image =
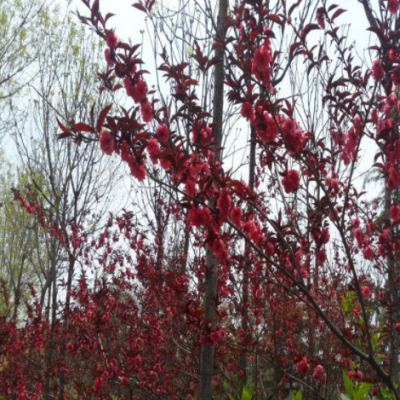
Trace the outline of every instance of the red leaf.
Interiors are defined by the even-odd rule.
[[[320,30],[320,29],[319,25],[312,23],[310,23],[306,25],[303,30],[303,38],[305,38],[308,34],[310,31],[315,30]]]
[[[72,136],[72,134],[70,132],[66,133],[68,132],[57,135],[57,139],[59,140]]]
[[[147,12],[146,8],[143,5],[139,3],[136,3],[131,6],[134,7],[146,13],[147,13]]]
[[[341,9],[340,9],[336,10],[336,11],[331,18],[332,22],[343,13],[347,11],[348,10]]]
[[[295,8],[299,6],[302,0],[300,0],[298,1],[290,7],[288,14],[290,16],[295,9]]]
[[[296,42],[291,45],[290,50],[289,57],[292,58],[294,52],[298,47],[302,45],[302,43],[300,42]]]
[[[375,33],[381,41],[384,41],[384,36],[382,30],[377,27],[370,27],[366,30],[368,30]]]
[[[107,13],[105,17],[105,21],[106,21],[110,18],[114,16],[115,16],[115,14],[109,13]]]
[[[58,124],[61,129],[64,133],[70,133],[70,130],[63,125],[58,119],[57,117],[56,119]]]
[[[271,14],[269,15],[268,15],[267,19],[268,19],[279,24],[281,24],[281,20],[279,16],[275,14]]]
[[[73,129],[84,132],[95,133],[95,130],[90,126],[86,124],[82,123],[78,123],[73,125]]]
[[[101,112],[98,119],[97,127],[97,131],[99,134],[103,126],[105,118],[106,118],[108,113],[111,108],[111,104],[107,106],[101,111]]]
[[[385,166],[381,163],[376,163],[372,165],[374,166],[372,167],[375,167],[380,168],[384,170],[385,168]]]

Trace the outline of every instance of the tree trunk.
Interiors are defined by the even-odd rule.
[[[248,336],[248,320],[247,322],[248,315],[247,311],[248,293],[248,289],[249,279],[247,270],[251,267],[251,263],[250,256],[251,251],[250,246],[246,243],[245,254],[250,259],[247,263],[247,268],[243,270],[242,291],[242,323],[243,335],[247,342]],[[255,171],[256,159],[256,145],[255,141],[256,137],[256,132],[254,126],[251,126],[250,156],[249,173],[249,186],[252,191],[254,190]],[[246,341],[243,345],[243,349],[241,354],[239,363],[239,367],[243,372],[241,379],[244,384],[248,383],[247,382],[247,350],[246,348],[247,344]],[[249,212],[251,212],[251,206],[249,206]]]
[[[399,364],[399,335],[395,328],[395,324],[400,321],[399,284],[400,281],[399,276],[398,255],[389,250],[387,258],[388,277],[387,281],[389,306],[388,308],[389,318],[391,325],[391,332],[389,342],[390,349],[389,358],[390,358],[389,365],[389,371],[392,381],[395,385],[399,385],[399,375],[400,371]],[[392,203],[393,191],[387,188],[387,182],[385,182],[385,214],[384,216],[386,221],[390,221],[390,207]],[[391,235],[392,241],[395,234],[394,229],[392,226]]]
[[[222,138],[224,87],[223,81],[224,79],[224,48],[219,46],[215,49],[215,54],[220,60],[215,69],[215,77],[213,107],[213,133],[215,150],[221,146]],[[207,246],[206,253],[206,264],[207,270],[205,276],[205,283],[204,306],[205,313],[204,317],[213,327],[215,326],[216,308],[215,302],[217,293],[217,287],[218,267],[216,257]],[[209,400],[213,399],[212,392],[213,365],[214,363],[214,348],[207,344],[202,346],[201,350],[200,371],[200,393],[199,400]],[[225,38],[225,19],[227,14],[228,4],[228,0],[219,0],[219,9],[217,23],[217,41],[224,42]],[[218,150],[215,155],[216,162],[221,160],[221,154]],[[211,207],[215,201],[211,201]]]

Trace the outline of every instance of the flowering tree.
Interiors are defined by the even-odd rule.
[[[71,122],[70,127],[60,124],[60,138],[72,137],[77,143],[99,141],[104,154],[121,158],[137,181],[150,180],[157,183],[168,199],[159,198],[156,220],[160,225],[170,216],[183,222],[193,238],[188,250],[170,254],[159,249],[167,247],[165,241],[129,211],[110,217],[109,226],[97,239],[74,242],[87,268],[93,268],[93,285],[85,267],[71,288],[71,304],[59,314],[68,323],[58,324],[52,337],[55,348],[67,348],[67,354],[59,358],[50,372],[54,395],[62,396],[182,399],[198,395],[201,400],[224,397],[241,380],[252,379],[257,398],[285,397],[288,389],[301,387],[307,398],[339,398],[341,372],[344,368],[347,393],[353,395],[352,382],[366,381],[357,398],[368,395],[399,399],[398,335],[400,330],[399,304],[398,225],[400,218],[397,189],[400,184],[398,122],[399,50],[398,37],[398,0],[380,1],[374,10],[366,0],[360,3],[375,42],[368,50],[372,60],[359,63],[337,25],[344,10],[329,2],[238,1],[229,13],[228,2],[219,2],[218,19],[206,8],[214,22],[214,55],[205,55],[197,42],[193,56],[203,76],[214,70],[213,104],[205,107],[198,99],[196,87],[205,83],[187,74],[185,62],[171,62],[166,50],[162,52],[160,68],[179,107],[172,111],[165,96],[149,90],[137,45],[126,44],[106,25],[111,15],[102,16],[98,1],[83,0],[91,15],[79,17],[106,41],[107,70],[100,75],[101,91],[124,91],[133,104],[129,110],[104,108],[97,119],[87,124]],[[41,355],[46,344],[35,336],[35,353],[29,351],[33,333],[47,330],[38,311],[30,313],[30,321],[21,331],[3,321],[3,342],[14,336],[20,338],[19,345],[5,345],[7,365],[1,384],[11,393],[40,393],[40,373],[29,381],[29,389],[11,375],[11,368],[28,374],[29,361],[41,365]],[[249,182],[242,181],[223,162],[222,136],[224,103],[235,106],[243,123],[251,128]],[[379,170],[386,191],[382,214],[372,188],[362,194],[356,178],[362,167],[360,156],[365,145],[377,152],[370,167]],[[154,0],[133,5],[150,17]],[[130,250],[116,244],[125,236]],[[297,74],[299,61],[304,61],[302,75]],[[318,41],[318,35],[325,35],[330,41]],[[185,126],[184,134],[176,127]]]

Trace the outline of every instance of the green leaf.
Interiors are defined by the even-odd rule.
[[[343,298],[342,310],[345,315],[349,310],[349,304],[345,296]]]
[[[351,399],[354,395],[354,392],[353,385],[347,374],[347,373],[344,369],[343,372],[343,376],[345,388],[347,394]]]
[[[253,396],[253,387],[249,384],[248,384],[244,387],[242,395],[241,400],[251,400]]]
[[[303,399],[302,392],[300,389],[296,394],[294,398],[294,400],[301,400]]]
[[[371,384],[363,383],[362,382],[360,390],[355,394],[354,399],[355,400],[360,400],[364,399],[365,395],[368,393],[371,388]]]

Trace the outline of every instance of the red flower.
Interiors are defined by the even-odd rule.
[[[156,135],[159,141],[163,143],[164,143],[169,139],[170,133],[168,127],[165,125],[160,125],[157,130]]]
[[[123,385],[127,385],[129,382],[128,378],[126,376],[122,376],[124,377],[121,377],[121,384]]]
[[[322,249],[316,252],[318,253],[316,254],[317,258],[317,262],[319,266],[323,266],[325,262],[327,259],[326,250],[324,249]]]
[[[317,365],[317,366],[313,374],[313,379],[316,381],[320,380],[321,377],[324,371],[324,369],[322,365]]]
[[[300,152],[302,151],[304,147],[306,142],[306,138],[304,134],[295,121],[291,119],[285,121],[282,128],[283,130],[283,134],[284,138],[289,146],[293,147],[295,151]]]
[[[399,63],[399,54],[396,50],[392,49],[390,49],[389,52],[389,61],[392,63]]]
[[[242,224],[242,211],[240,207],[234,207],[231,213],[231,217],[233,222],[234,222],[237,227],[240,227]]]
[[[143,181],[145,178],[147,173],[146,170],[143,165],[138,164],[138,163],[135,159],[135,157],[131,157],[129,163],[131,174],[135,177],[140,181]]]
[[[196,192],[196,184],[193,180],[189,179],[187,179],[185,183],[186,191],[186,193],[190,196],[195,196]]]
[[[218,260],[222,261],[226,261],[227,259],[229,254],[226,245],[222,239],[220,238],[215,238],[209,242],[209,246],[210,250],[214,253]]]
[[[115,48],[117,46],[118,42],[117,36],[116,36],[114,32],[110,31],[107,31],[106,36],[106,41],[107,45],[111,48]]]
[[[282,182],[283,185],[286,193],[291,193],[297,191],[300,185],[300,181],[298,173],[296,170],[290,170],[283,179]]]
[[[198,228],[207,224],[209,221],[211,217],[209,209],[206,207],[202,208],[198,208],[194,205],[192,205],[188,215],[188,219],[192,224]]]
[[[258,70],[262,72],[266,71],[269,67],[270,62],[271,63],[272,59],[269,47],[268,42],[266,42],[259,48],[257,48],[254,54],[254,61],[253,59],[254,64]]]
[[[302,357],[304,358],[299,362],[296,365],[296,369],[299,374],[303,374],[308,372],[309,368],[309,365],[307,361],[306,357]]]
[[[130,77],[126,76],[123,82],[128,96],[133,97],[135,92],[134,86],[131,81]]]
[[[109,48],[106,48],[104,53],[107,64],[109,67],[113,67],[115,65],[115,61],[111,59],[111,52]]]
[[[384,78],[384,70],[379,60],[376,60],[372,68],[372,75],[374,79],[378,81],[382,81]]]
[[[371,260],[373,258],[374,254],[374,253],[373,249],[369,246],[367,246],[364,250],[364,258],[367,260]]]
[[[217,202],[217,208],[219,211],[219,213],[221,221],[226,221],[228,218],[232,205],[232,200],[228,189],[224,188],[221,192]]]
[[[155,139],[151,139],[148,141],[147,150],[148,152],[153,163],[153,164],[157,164],[158,162],[157,154],[161,151],[160,150],[158,143]]]
[[[390,219],[394,221],[396,221],[400,219],[400,205],[396,204],[395,204],[390,207]]]
[[[400,68],[398,65],[392,72],[391,76],[393,81],[394,85],[398,87],[400,86]]]
[[[369,286],[364,286],[362,289],[362,293],[363,297],[369,298],[372,294],[371,290]]]
[[[388,181],[387,186],[389,189],[393,189],[400,185],[400,174],[394,167],[390,167],[389,170],[389,177]]]
[[[144,122],[150,123],[153,119],[153,112],[152,105],[148,102],[144,102],[146,103],[142,103],[141,108],[141,112]]]
[[[135,86],[134,84],[132,96],[135,102],[135,103],[139,103],[143,101],[146,97],[148,90],[147,85],[143,80],[139,79]]]
[[[266,112],[264,112],[263,117],[263,121],[265,125],[265,129],[263,125],[262,125],[255,130],[257,134],[264,142],[268,143],[275,140],[279,133],[279,128],[272,116]]]
[[[100,146],[102,150],[105,154],[110,155],[113,153],[114,149],[114,137],[107,131],[103,131],[100,136]]]
[[[253,110],[252,105],[248,102],[244,102],[242,106],[241,115],[249,121],[251,121],[253,117]]]
[[[400,323],[396,323],[395,326],[396,331],[399,333],[400,333]]]
[[[399,0],[389,0],[388,5],[388,9],[391,14],[396,14],[399,8]]]

